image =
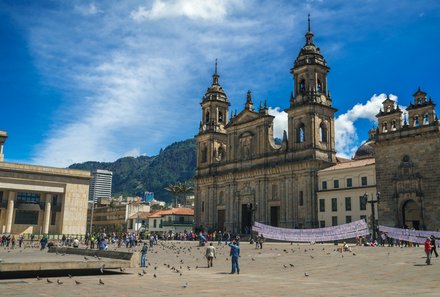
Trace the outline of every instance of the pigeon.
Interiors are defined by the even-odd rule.
[[[124,272],[125,270],[125,268],[120,267],[120,272]]]
[[[304,274],[305,277],[308,277],[309,275],[306,271]]]
[[[251,258],[253,262],[254,260],[255,262],[255,258]]]
[[[53,283],[51,280],[47,279],[47,283]]]
[[[139,272],[138,274],[141,278],[144,274]]]
[[[184,283],[186,284],[182,284],[184,285],[181,287],[186,288],[188,287],[188,283]]]
[[[147,274],[146,270],[144,269],[142,270],[143,274]]]
[[[68,274],[68,277],[70,278],[74,277],[70,274]]]
[[[290,264],[289,263],[290,267],[294,267],[294,264]]]
[[[81,284],[79,281],[75,280],[75,284],[77,285]]]
[[[42,279],[38,276],[37,275],[37,280],[41,280]]]
[[[158,275],[154,274],[154,278],[158,277],[156,276]]]
[[[58,285],[62,285],[64,283],[58,279],[57,282]]]
[[[84,258],[85,261],[89,260],[89,257],[88,259],[85,255]]]
[[[284,263],[283,266],[284,268],[288,268],[287,267]]]
[[[104,285],[104,282],[100,279],[99,278],[99,283],[100,285]]]

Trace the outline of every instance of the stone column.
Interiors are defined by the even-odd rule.
[[[11,192],[13,191],[9,192],[9,198],[7,210],[6,219],[6,233],[11,233],[12,226],[13,222],[14,204],[15,192]]]
[[[50,200],[52,196],[51,194],[46,194],[46,201],[44,214],[43,229],[43,234],[48,234],[49,232],[50,221],[51,207],[51,200]]]

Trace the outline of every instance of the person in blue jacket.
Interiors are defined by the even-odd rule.
[[[232,264],[232,269],[231,274],[234,274],[236,271],[238,275],[240,271],[239,267],[239,263],[238,259],[240,256],[240,248],[235,239],[233,242],[229,244],[230,248],[230,253]]]

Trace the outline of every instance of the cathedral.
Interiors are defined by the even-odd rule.
[[[197,163],[195,180],[196,188],[195,223],[197,227],[230,231],[236,233],[246,232],[255,221],[274,226],[293,228],[309,228],[318,227],[317,207],[318,171],[336,164],[334,121],[334,114],[337,110],[333,107],[327,83],[327,75],[330,69],[327,63],[313,39],[314,35],[311,31],[309,17],[308,30],[305,36],[305,44],[301,49],[290,71],[294,83],[289,102],[289,106],[285,111],[288,115],[288,131],[284,131],[282,142],[274,143],[273,124],[274,116],[268,114],[267,104],[254,106],[251,91],[247,93],[244,109],[240,113],[229,116],[229,100],[220,83],[216,65],[211,86],[207,90],[201,101],[202,118],[197,138]]]

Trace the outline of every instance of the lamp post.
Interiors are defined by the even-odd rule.
[[[372,237],[374,243],[376,240],[376,225],[375,208],[375,204],[379,202],[380,194],[380,192],[377,192],[376,195],[376,200],[374,200],[373,195],[371,200],[366,202],[371,203],[372,217]],[[364,195],[365,199],[368,199],[368,195],[365,193]]]

